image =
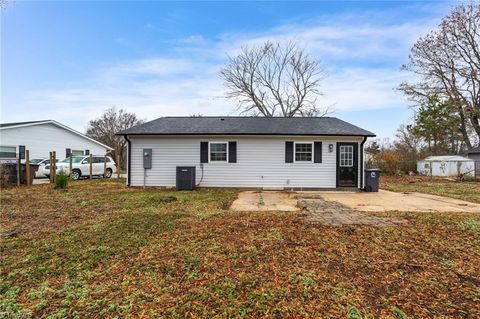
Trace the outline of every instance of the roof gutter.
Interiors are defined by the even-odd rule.
[[[123,135],[124,138],[127,142],[127,186],[130,186],[131,174],[131,141],[128,137],[127,135]]]
[[[363,189],[364,187],[364,148],[364,144],[366,141],[368,137],[369,136],[364,136],[363,140],[360,144],[360,184],[360,189]]]

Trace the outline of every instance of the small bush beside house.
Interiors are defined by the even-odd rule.
[[[68,184],[69,178],[69,177],[65,171],[61,170],[55,177],[55,188],[58,189],[66,189]]]

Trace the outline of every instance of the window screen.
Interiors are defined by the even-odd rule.
[[[227,143],[210,143],[210,160],[213,161],[227,161]]]
[[[343,145],[345,146],[340,146],[339,157],[340,155],[340,167],[353,167],[353,161],[354,163],[353,156],[354,158],[353,151],[353,146],[349,145]]]
[[[312,143],[295,143],[295,161],[298,162],[311,162],[312,160]]]

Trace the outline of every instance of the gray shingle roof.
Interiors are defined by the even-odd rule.
[[[162,117],[157,119],[131,128],[117,133],[119,135],[324,135],[347,136],[376,136],[371,132],[363,129],[334,117],[294,117],[290,118],[276,117],[166,117]]]
[[[480,146],[476,147],[470,149],[465,152],[467,154],[473,154],[480,153]]]

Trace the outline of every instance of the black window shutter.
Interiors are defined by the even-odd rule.
[[[229,141],[231,142],[228,142],[228,162],[231,163],[236,163],[237,161],[237,142],[233,141]]]
[[[90,150],[86,149],[88,150],[85,150],[85,155],[90,155]]]
[[[27,147],[23,145],[19,145],[19,155],[20,159],[25,159],[26,148]]]
[[[204,141],[200,142],[200,162],[203,163],[208,163],[208,154],[209,156],[208,151],[208,142],[202,142]]]
[[[288,163],[293,163],[294,152],[293,151],[294,142],[290,141],[286,141],[285,144],[285,162]]]
[[[66,156],[67,158],[71,156],[71,149],[70,148],[66,148]]]
[[[322,163],[322,142],[314,142],[314,163]]]

